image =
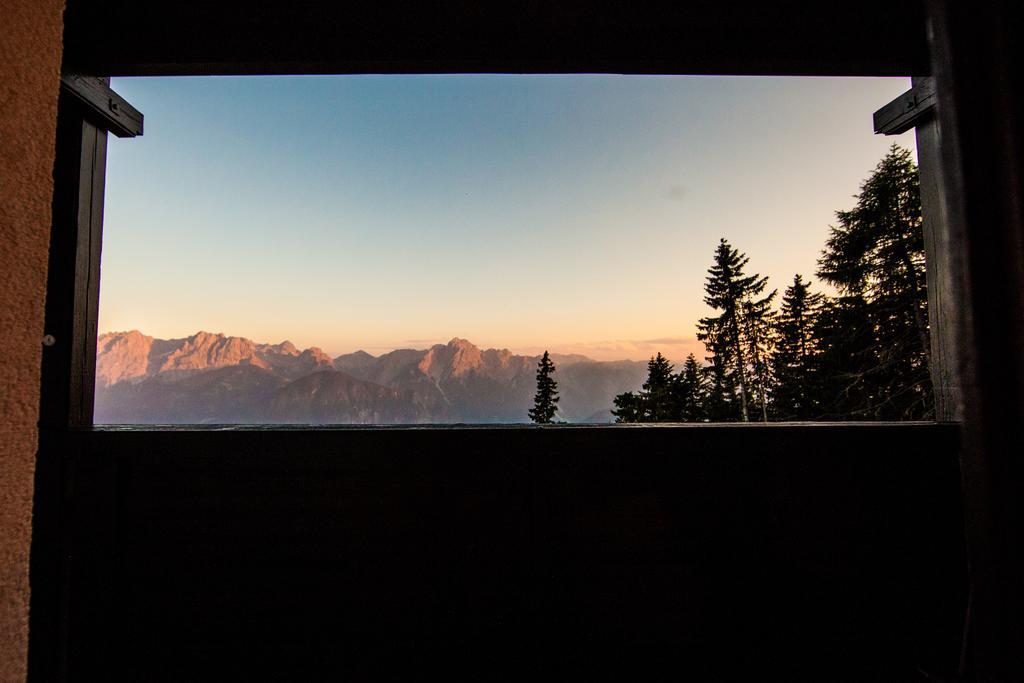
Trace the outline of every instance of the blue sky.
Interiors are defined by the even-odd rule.
[[[158,337],[182,337],[202,329],[266,341],[316,345],[335,355],[361,348],[373,353],[464,337],[484,347],[585,353],[599,359],[646,358],[659,349],[675,360],[700,346],[694,340],[695,321],[707,312],[701,300],[704,275],[720,236],[748,254],[751,268],[771,277],[770,286],[783,289],[797,271],[810,278],[835,211],[852,206],[852,196],[894,139],[872,135],[871,113],[909,87],[909,79],[571,76],[435,76],[115,78],[113,86],[146,115],[144,137],[110,141],[101,284],[101,331],[136,329]],[[910,133],[894,140],[914,148]]]

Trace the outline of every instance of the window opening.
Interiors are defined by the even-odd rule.
[[[568,423],[931,419],[934,415],[929,372],[928,317],[915,139],[905,129],[892,140],[873,135],[869,113],[907,88],[907,79],[600,76],[430,76],[123,78],[114,85],[149,114],[146,138],[110,149],[96,378],[96,423],[241,423],[355,424],[520,423],[538,415]],[[538,373],[555,382],[556,396],[542,391]]]

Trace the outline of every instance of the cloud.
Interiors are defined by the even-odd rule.
[[[674,345],[691,343],[696,341],[696,337],[663,337],[659,338],[644,340],[635,342],[635,343],[656,345],[661,344]]]
[[[617,360],[646,360],[660,352],[674,363],[681,363],[688,354],[692,353],[700,359],[704,354],[704,346],[694,337],[662,337],[651,339],[622,339],[587,342],[576,342],[560,344],[552,344],[549,348],[552,352],[566,354],[581,354],[600,361]]]

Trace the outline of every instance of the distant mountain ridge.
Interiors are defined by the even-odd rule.
[[[97,361],[97,385],[104,386],[127,380],[134,380],[165,373],[184,373],[245,364],[267,369],[275,374],[295,379],[318,370],[333,369],[333,360],[316,346],[300,352],[289,340],[278,344],[257,344],[243,337],[234,337],[200,331],[191,337],[169,340],[155,339],[138,331],[104,333],[98,338]]]
[[[426,349],[399,349],[376,357],[362,350],[332,359],[317,347],[300,350],[291,343],[265,344],[217,333],[201,332],[186,338],[163,340],[134,331],[101,334],[97,343],[96,423],[297,423],[414,424],[474,422],[501,423],[525,422],[535,388],[535,372],[539,357],[513,354],[507,349],[481,349],[465,339],[456,338]],[[638,361],[598,362],[580,355],[554,356],[561,395],[559,418],[571,422],[611,422],[612,398],[619,393],[638,390],[646,374],[646,363]]]

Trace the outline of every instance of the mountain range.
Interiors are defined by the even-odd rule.
[[[193,423],[324,424],[527,423],[527,410],[532,406],[538,357],[512,354],[508,349],[481,349],[463,338],[423,349],[399,349],[376,357],[362,350],[332,358],[317,347],[300,350],[291,343],[263,344],[241,337],[203,332],[184,338],[163,340],[134,331],[105,333],[98,338],[95,417],[97,424],[188,424]],[[645,361],[598,362],[584,356],[553,354],[561,398],[557,419],[573,422],[612,422],[611,407],[615,394],[638,390],[646,375]]]

